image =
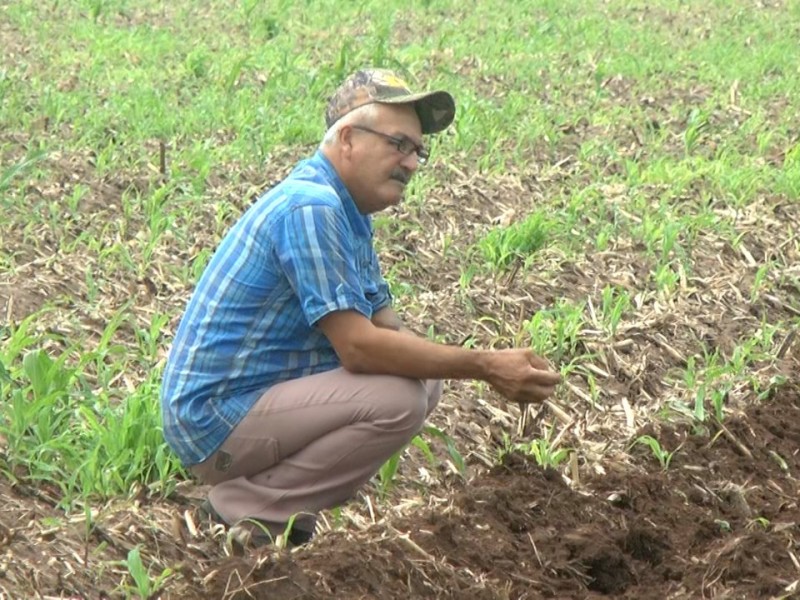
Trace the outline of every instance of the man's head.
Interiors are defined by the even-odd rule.
[[[420,164],[424,163],[428,155],[423,145],[422,134],[440,132],[452,122],[455,112],[455,104],[449,93],[441,91],[418,93],[411,92],[406,83],[388,70],[368,70],[355,73],[342,84],[330,99],[326,112],[326,122],[329,128],[322,142],[322,150],[332,162],[351,193],[360,211],[365,214],[375,212],[400,202],[406,185]]]

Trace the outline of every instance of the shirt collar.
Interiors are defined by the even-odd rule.
[[[338,173],[325,155],[318,149],[310,160],[312,165],[322,171],[326,179],[334,189],[341,200],[344,209],[353,231],[356,235],[372,237],[372,227],[370,217],[360,213],[349,191],[341,179]]]

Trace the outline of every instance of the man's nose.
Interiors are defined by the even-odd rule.
[[[411,173],[413,173],[418,169],[419,165],[419,160],[416,152],[412,152],[409,154],[404,156],[400,164],[405,168]]]

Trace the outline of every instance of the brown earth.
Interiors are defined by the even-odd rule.
[[[448,505],[419,511],[416,515],[379,525],[355,537],[333,533],[280,559],[232,560],[224,564],[201,593],[233,598],[497,598],[759,598],[792,596],[800,580],[800,516],[798,480],[790,475],[800,469],[800,395],[796,388],[782,391],[770,403],[751,409],[746,416],[697,434],[688,427],[661,430],[659,437],[665,448],[678,449],[667,471],[645,453],[632,465],[623,467],[607,461],[604,473],[596,473],[577,486],[568,486],[558,471],[542,469],[523,455],[511,453],[501,465],[454,489]]]
[[[367,527],[350,527],[321,533],[310,545],[291,551],[261,550],[242,557],[220,553],[224,532],[196,524],[190,502],[179,494],[171,501],[124,512],[114,525],[87,528],[78,516],[73,524],[39,530],[34,539],[24,533],[30,522],[58,521],[54,495],[45,488],[2,487],[7,509],[0,513],[0,542],[5,550],[0,583],[36,597],[115,598],[114,581],[124,581],[125,567],[113,564],[138,543],[159,548],[161,559],[176,570],[166,591],[151,598],[254,598],[258,599],[397,598],[519,599],[528,598],[794,598],[800,581],[800,483],[794,476],[800,469],[800,388],[793,384],[782,387],[774,398],[719,426],[709,422],[707,428],[664,426],[637,432],[657,437],[665,449],[675,453],[664,471],[646,446],[636,445],[631,449],[632,461],[605,459],[579,482],[567,480],[558,470],[540,468],[530,457],[517,453],[507,454],[502,464],[475,475],[470,481],[452,483],[442,497],[431,497],[405,515],[388,516]],[[76,559],[87,565],[102,559],[109,567],[100,575],[63,568]],[[171,524],[171,531],[143,524],[142,513]],[[13,511],[16,501],[27,511]]]

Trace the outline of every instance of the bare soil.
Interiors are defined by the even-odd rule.
[[[294,598],[560,598],[764,598],[790,594],[800,576],[798,537],[800,485],[787,473],[800,469],[800,396],[797,389],[787,389],[767,404],[752,409],[745,417],[731,420],[722,428],[698,432],[686,427],[662,429],[658,434],[664,446],[678,449],[667,471],[645,453],[632,465],[620,468],[613,463],[577,486],[568,486],[558,471],[541,469],[526,456],[511,453],[502,464],[454,490],[450,504],[376,526],[355,538],[333,533],[287,556],[261,562],[233,559],[224,563],[209,584],[213,597]]]
[[[397,598],[517,599],[530,598],[793,598],[800,578],[800,483],[793,475],[800,470],[800,388],[789,384],[767,402],[724,422],[724,427],[652,426],[641,432],[658,438],[666,450],[675,451],[668,469],[663,470],[646,446],[635,446],[632,462],[603,461],[584,480],[568,482],[559,471],[540,468],[530,457],[512,452],[500,465],[484,470],[465,482],[451,484],[445,498],[431,499],[403,515],[389,516],[365,528],[346,528],[321,533],[307,546],[291,551],[259,550],[242,557],[220,552],[224,532],[208,531],[193,518],[193,503],[179,494],[171,501],[141,505],[139,510],[119,512],[115,523],[87,528],[80,519],[50,529],[38,527],[35,537],[26,536],[32,522],[58,521],[54,489],[2,485],[6,509],[0,512],[0,542],[5,550],[0,583],[25,597],[116,598],[126,569],[112,566],[137,543],[158,547],[161,559],[176,568],[168,588],[153,598],[254,598],[258,599]],[[102,560],[107,566],[105,572],[65,569],[76,561],[88,564]],[[144,513],[163,526],[146,527]]]

